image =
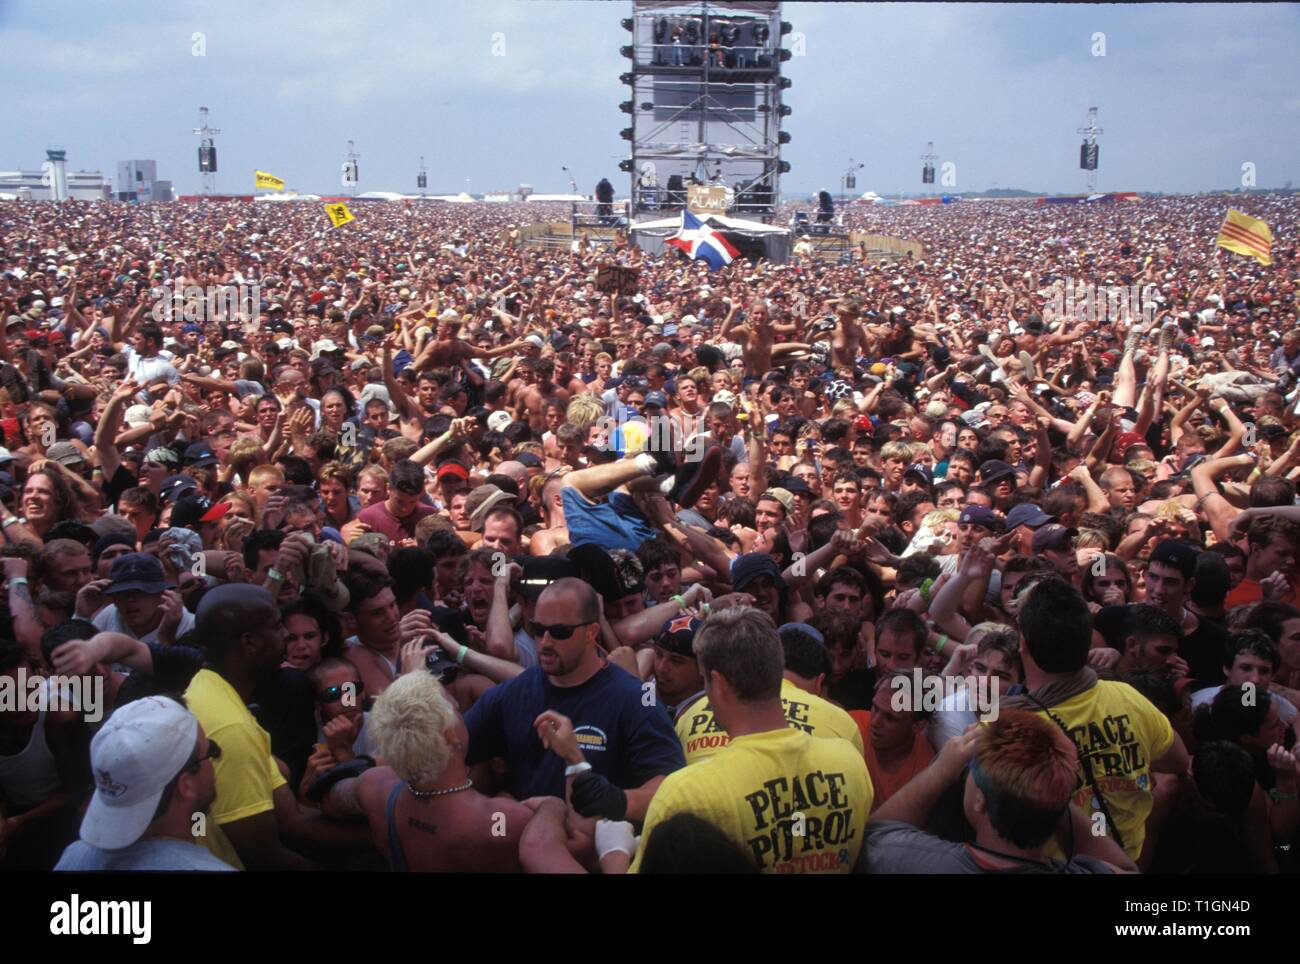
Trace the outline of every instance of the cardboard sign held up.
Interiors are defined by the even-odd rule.
[[[637,293],[639,280],[639,269],[615,265],[605,265],[598,270],[595,283],[598,291],[607,294],[611,293],[623,296],[629,296]]]
[[[727,202],[727,187],[718,185],[689,185],[687,193],[687,209],[693,213],[725,213],[728,207]]]

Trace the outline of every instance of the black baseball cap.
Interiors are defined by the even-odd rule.
[[[177,499],[173,507],[170,521],[171,527],[192,528],[199,524],[219,521],[229,510],[232,504],[228,502],[213,503],[207,496],[196,493],[189,493]]]
[[[994,459],[984,462],[979,469],[980,480],[984,483],[990,483],[1005,477],[1009,476],[1014,486],[1015,480],[1015,469],[1006,462]]]
[[[1194,578],[1199,551],[1191,544],[1178,540],[1166,539],[1159,542],[1151,552],[1149,558],[1149,563],[1158,562],[1175,568],[1187,579]]]
[[[737,557],[731,564],[731,580],[733,588],[738,592],[744,591],[746,587],[759,578],[766,576],[771,578],[778,589],[786,588],[779,566],[769,554],[760,552],[750,552]]]
[[[109,595],[135,590],[150,594],[160,594],[167,589],[161,561],[154,555],[136,552],[122,555],[113,561],[110,571],[111,584],[103,589],[103,593]]]
[[[195,442],[186,447],[182,463],[189,467],[208,467],[218,465],[218,460],[210,445],[200,442]]]
[[[684,656],[693,656],[693,642],[704,621],[688,614],[682,614],[664,623],[654,641],[658,645],[672,653]]]
[[[521,563],[523,572],[519,588],[525,599],[529,601],[535,601],[547,587],[559,579],[578,577],[579,571],[576,563],[566,558],[547,556],[530,556]]]

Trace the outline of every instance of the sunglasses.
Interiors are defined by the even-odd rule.
[[[185,768],[185,772],[193,774],[197,774],[203,762],[207,760],[218,761],[222,755],[222,751],[220,746],[216,741],[209,738],[209,747],[207,755],[196,758],[193,763]]]
[[[359,680],[353,682],[336,685],[328,688],[317,694],[317,700],[322,703],[331,704],[339,701],[346,694],[356,695],[362,692],[364,688],[363,682]]]
[[[575,624],[558,624],[548,625],[539,623],[531,620],[528,624],[528,630],[531,636],[536,640],[548,634],[555,640],[566,640],[572,637],[576,630],[585,626],[594,624],[594,620]]]

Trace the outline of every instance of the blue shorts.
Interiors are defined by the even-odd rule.
[[[590,502],[574,487],[564,487],[562,493],[565,521],[572,545],[595,544],[606,550],[623,549],[635,552],[645,540],[656,538],[657,531],[647,523],[631,496],[615,491],[603,502]]]

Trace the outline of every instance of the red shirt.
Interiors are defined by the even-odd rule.
[[[437,513],[433,507],[418,502],[415,511],[403,521],[396,518],[388,508],[385,500],[362,510],[357,516],[358,520],[369,525],[372,531],[381,533],[394,542],[414,537],[416,525],[423,517]]]

